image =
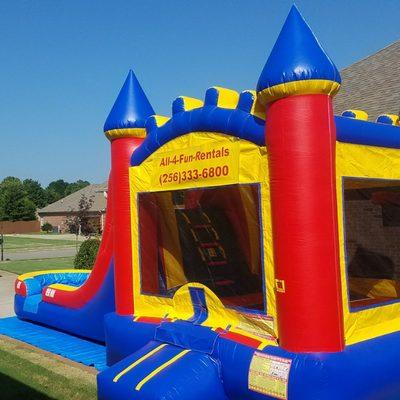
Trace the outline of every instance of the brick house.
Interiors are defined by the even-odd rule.
[[[104,226],[106,209],[107,189],[107,183],[101,184],[92,184],[57,201],[37,211],[40,221],[41,226],[46,223],[50,223],[58,233],[65,233],[68,229],[66,222],[67,218],[74,215],[79,208],[79,202],[83,194],[88,199],[93,198],[93,204],[89,212],[92,224],[102,231]]]

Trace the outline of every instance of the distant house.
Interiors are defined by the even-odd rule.
[[[334,97],[335,113],[340,114],[347,109],[357,109],[362,110],[368,113],[370,121],[374,121],[380,114],[398,114],[400,110],[400,39],[390,45],[371,55],[341,70],[342,84],[339,93]]]
[[[83,194],[88,199],[93,198],[93,204],[89,212],[92,224],[97,227],[102,231],[104,226],[106,209],[107,187],[107,183],[101,184],[92,184],[57,201],[37,211],[39,216],[41,226],[46,223],[53,225],[54,229],[60,233],[68,232],[68,228],[66,224],[67,218],[74,215],[79,208],[79,202]]]

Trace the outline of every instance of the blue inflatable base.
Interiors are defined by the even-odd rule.
[[[92,366],[99,371],[103,371],[107,368],[106,361],[106,349],[104,345],[96,343],[74,336],[25,321],[21,320],[16,317],[10,317],[8,318],[0,319],[0,334],[19,340],[39,348],[61,356],[73,361],[81,363],[88,366]]]

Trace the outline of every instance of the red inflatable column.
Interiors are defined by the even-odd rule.
[[[154,112],[134,74],[130,71],[124,84],[105,123],[104,130],[106,135],[111,141],[111,172],[113,188],[113,212],[114,258],[115,286],[116,312],[121,315],[129,315],[134,313],[133,276],[130,197],[129,170],[132,153],[141,145],[146,135],[144,127],[145,120]]]
[[[112,163],[111,170],[113,185],[113,207],[114,219],[113,223],[114,247],[115,283],[116,310],[118,314],[125,315],[133,314],[133,287],[132,264],[131,229],[130,202],[129,175],[130,160],[133,152],[139,147],[143,140],[143,138],[125,137],[112,140],[111,147],[111,157]]]
[[[344,346],[338,243],[335,167],[335,144],[336,138],[331,97],[339,88],[340,77],[335,67],[320,47],[313,34],[296,9],[293,8],[285,24],[258,83],[260,100],[267,105],[265,130],[269,164],[276,283],[277,311],[280,345],[287,350],[295,352],[327,352],[341,351]]]

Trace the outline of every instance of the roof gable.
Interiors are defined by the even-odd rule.
[[[85,195],[88,199],[92,197],[94,201],[92,206],[90,210],[92,212],[104,212],[106,208],[106,197],[104,196],[104,192],[107,192],[107,183],[101,184],[92,184],[73,193],[55,202],[50,204],[43,208],[38,210],[38,214],[40,215],[56,213],[66,213],[78,210],[78,205],[82,195]]]

